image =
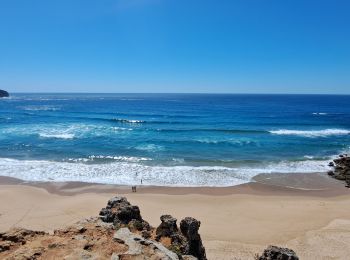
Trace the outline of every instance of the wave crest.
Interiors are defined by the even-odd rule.
[[[55,134],[51,133],[53,134],[47,133],[39,133],[39,136],[44,138],[48,138],[65,139],[72,139],[76,136],[74,134],[68,133],[59,133]]]
[[[234,168],[218,166],[150,166],[141,163],[142,159],[139,162],[130,157],[126,162],[123,158],[116,157],[117,161],[106,163],[93,163],[82,160],[72,160],[68,162],[64,162],[37,160],[20,160],[0,158],[0,169],[1,175],[18,178],[28,181],[77,181],[124,185],[132,185],[139,184],[142,178],[144,185],[169,186],[232,186],[248,182],[255,176],[262,173],[301,173],[326,172],[330,168],[327,166],[328,160],[316,161],[318,160],[302,161],[284,161],[277,163],[262,164],[258,167],[248,167],[244,165]],[[105,160],[106,156],[101,158]]]
[[[314,130],[293,130],[285,129],[282,129],[278,130],[268,131],[272,134],[281,135],[291,135],[307,137],[323,137],[339,135],[346,135],[350,134],[350,130],[342,129],[334,129]]]

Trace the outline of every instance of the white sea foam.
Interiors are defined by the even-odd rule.
[[[145,121],[139,120],[125,120],[129,123],[141,123]]]
[[[39,160],[20,160],[0,158],[0,175],[14,177],[29,181],[78,181],[126,185],[139,184],[142,178],[144,185],[171,186],[231,186],[249,182],[251,178],[261,173],[291,173],[300,172],[304,173],[313,172],[326,172],[330,168],[327,166],[328,160],[322,161],[311,161],[283,162],[272,164],[267,164],[257,168],[242,167],[234,168],[214,166],[203,166],[199,167],[189,166],[149,166],[136,162],[119,161],[108,163],[86,163],[84,160],[71,162],[59,162]]]
[[[48,105],[36,105],[38,106],[31,105],[27,105],[29,106],[19,107],[20,108],[27,111],[57,111],[61,109],[61,107]]]
[[[39,133],[39,136],[44,138],[48,138],[65,139],[73,139],[75,137],[74,134],[68,133]]]
[[[110,160],[126,162],[133,162],[150,161],[153,159],[144,157],[123,156],[119,156],[101,155],[92,155],[87,158],[70,158],[66,161],[75,162],[92,162],[100,160]]]
[[[253,145],[257,145],[259,144],[255,141],[247,139],[218,139],[202,138],[200,139],[195,139],[194,141],[201,143],[210,144],[229,144],[238,146]]]
[[[350,130],[344,129],[334,129],[314,130],[293,130],[285,129],[282,129],[278,130],[268,131],[272,134],[281,135],[291,135],[307,137],[323,137],[339,135],[346,135],[350,134]]]
[[[139,145],[135,147],[138,150],[144,151],[148,151],[152,152],[164,150],[164,147],[160,145],[152,144],[142,144],[144,145]]]
[[[315,112],[311,114],[315,115],[327,115],[327,113],[321,112]]]
[[[0,129],[0,136],[13,135],[23,136],[27,136],[36,135],[42,138],[70,139],[76,138],[80,138],[100,136],[109,136],[113,134],[128,134],[132,129],[128,128],[105,126],[101,125],[85,124],[76,123],[74,124],[50,124],[42,125],[38,124],[28,125],[24,128],[25,127],[17,127],[7,126]]]

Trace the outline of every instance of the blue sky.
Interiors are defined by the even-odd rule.
[[[15,92],[202,92],[235,93],[350,93],[350,1],[324,0],[223,0],[219,1],[199,0],[63,0],[0,0],[0,88]]]

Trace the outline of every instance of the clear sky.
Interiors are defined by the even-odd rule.
[[[326,0],[158,0],[0,0],[0,87],[11,92],[203,92],[238,93],[350,93],[350,1]]]

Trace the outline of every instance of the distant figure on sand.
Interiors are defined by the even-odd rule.
[[[136,192],[136,186],[132,186],[132,192]]]
[[[141,178],[141,186],[143,182]]]

